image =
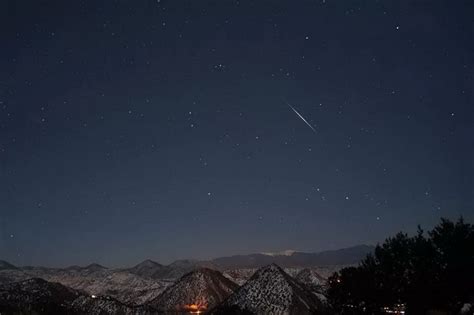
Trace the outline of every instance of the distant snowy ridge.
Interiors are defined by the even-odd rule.
[[[262,252],[261,254],[268,256],[291,256],[298,251],[292,250],[283,250],[285,251],[275,252]]]

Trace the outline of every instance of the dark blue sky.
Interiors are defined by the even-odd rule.
[[[150,258],[166,263],[182,257],[205,258],[240,253],[289,249],[315,251],[380,241],[400,230],[413,232],[418,224],[430,229],[441,217],[474,219],[474,67],[474,5],[472,1],[244,1],[168,1],[7,1],[0,2],[0,258],[18,264],[65,265],[97,262],[107,265],[126,265]],[[317,131],[313,132],[287,105],[288,101]]]

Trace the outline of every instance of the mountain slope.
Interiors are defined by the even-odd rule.
[[[237,289],[237,285],[222,275],[220,272],[206,268],[200,268],[183,276],[149,304],[160,311],[191,311],[206,310],[213,307],[225,299]]]
[[[278,265],[272,264],[260,269],[241,287],[225,301],[213,311],[217,314],[225,314],[227,310],[231,310],[236,313],[241,312],[248,312],[258,314],[312,314],[321,308],[321,303],[317,297],[313,294],[302,284],[298,282],[288,275]]]
[[[85,291],[88,295],[105,296],[111,296],[123,303],[136,305],[145,303],[155,298],[164,290],[168,283],[157,279],[151,279],[147,277],[142,277],[126,271],[127,270],[109,269],[93,265],[85,267],[70,267],[65,269],[43,268],[33,267],[11,270],[0,270],[0,283],[8,283],[22,281],[32,278],[40,278],[50,282],[56,282],[76,290]]]
[[[85,314],[92,315],[90,314],[105,315],[114,315],[118,314],[123,315],[146,315],[157,314],[159,313],[149,307],[145,306],[129,306],[118,301],[112,298],[106,297],[100,297],[94,298],[90,296],[81,295],[72,302],[70,306],[72,313],[79,314]]]
[[[48,282],[42,279],[33,278],[28,280],[4,285],[0,286],[0,314],[65,314],[71,311],[68,306],[80,295],[77,291],[68,288],[58,283],[54,283]]]
[[[316,270],[308,268],[301,270],[295,277],[296,280],[304,284],[309,287],[312,287],[319,288],[325,285],[327,280],[327,279],[323,278]]]
[[[49,282],[42,279],[35,278],[24,281],[1,285],[0,288],[0,314],[38,314],[57,315],[68,314],[72,315],[87,314],[113,315],[118,314],[128,315],[137,314],[147,315],[157,313],[156,311],[146,306],[129,306],[109,297],[98,297],[87,295],[82,292],[69,288],[58,283]]]

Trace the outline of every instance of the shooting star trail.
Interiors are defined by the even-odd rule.
[[[300,118],[313,130],[313,132],[317,133],[316,132],[316,131],[312,125],[296,110],[293,106],[288,103],[287,104],[298,116]]]

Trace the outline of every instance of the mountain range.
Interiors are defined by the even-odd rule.
[[[211,263],[224,269],[235,268],[258,268],[273,263],[285,268],[296,267],[305,267],[329,265],[349,265],[358,263],[363,258],[374,250],[374,246],[364,245],[359,245],[352,247],[336,250],[325,251],[314,253],[309,253],[294,251],[286,251],[278,253],[263,253],[244,255],[238,255],[213,259]]]
[[[165,265],[150,260],[146,260],[132,267],[124,268],[109,268],[95,263],[82,267],[77,265],[64,268],[52,268],[28,266],[20,267],[4,261],[0,261],[0,314],[7,314],[34,314],[152,314],[156,312],[197,311],[248,313],[282,312],[286,314],[304,314],[318,309],[324,300],[325,282],[332,273],[345,266],[357,264],[365,255],[374,249],[369,246],[358,246],[341,250],[316,253],[305,253],[290,251],[279,253],[264,253],[216,258],[208,261],[190,260],[181,260]]]
[[[135,314],[142,314],[146,315],[167,313],[180,314],[187,313],[236,314],[317,314],[323,307],[323,303],[313,291],[303,283],[292,277],[277,265],[273,264],[259,268],[244,285],[240,286],[225,277],[221,272],[206,268],[199,268],[183,276],[163,291],[155,298],[139,305],[128,304],[109,296],[99,296],[65,286],[59,283],[51,282],[37,278],[0,285],[0,314],[101,314],[105,315],[120,314],[128,315]]]
[[[344,265],[350,265],[358,263],[359,261],[374,250],[374,246],[364,245],[359,245],[337,250],[324,251],[313,253],[301,252],[288,250],[276,253],[258,253],[243,255],[236,255],[216,258],[209,260],[178,260],[168,265],[164,265],[149,259],[129,268],[125,268],[113,269],[123,271],[145,277],[157,279],[174,279],[196,268],[201,267],[221,270],[251,268],[259,268],[266,265],[274,263],[285,268],[301,268],[317,266]],[[97,263],[93,263],[84,267],[75,265],[64,268],[58,268],[36,267],[31,266],[19,267],[0,259],[0,270],[11,270],[15,269],[28,270],[58,270],[81,271],[98,272],[110,269]]]

